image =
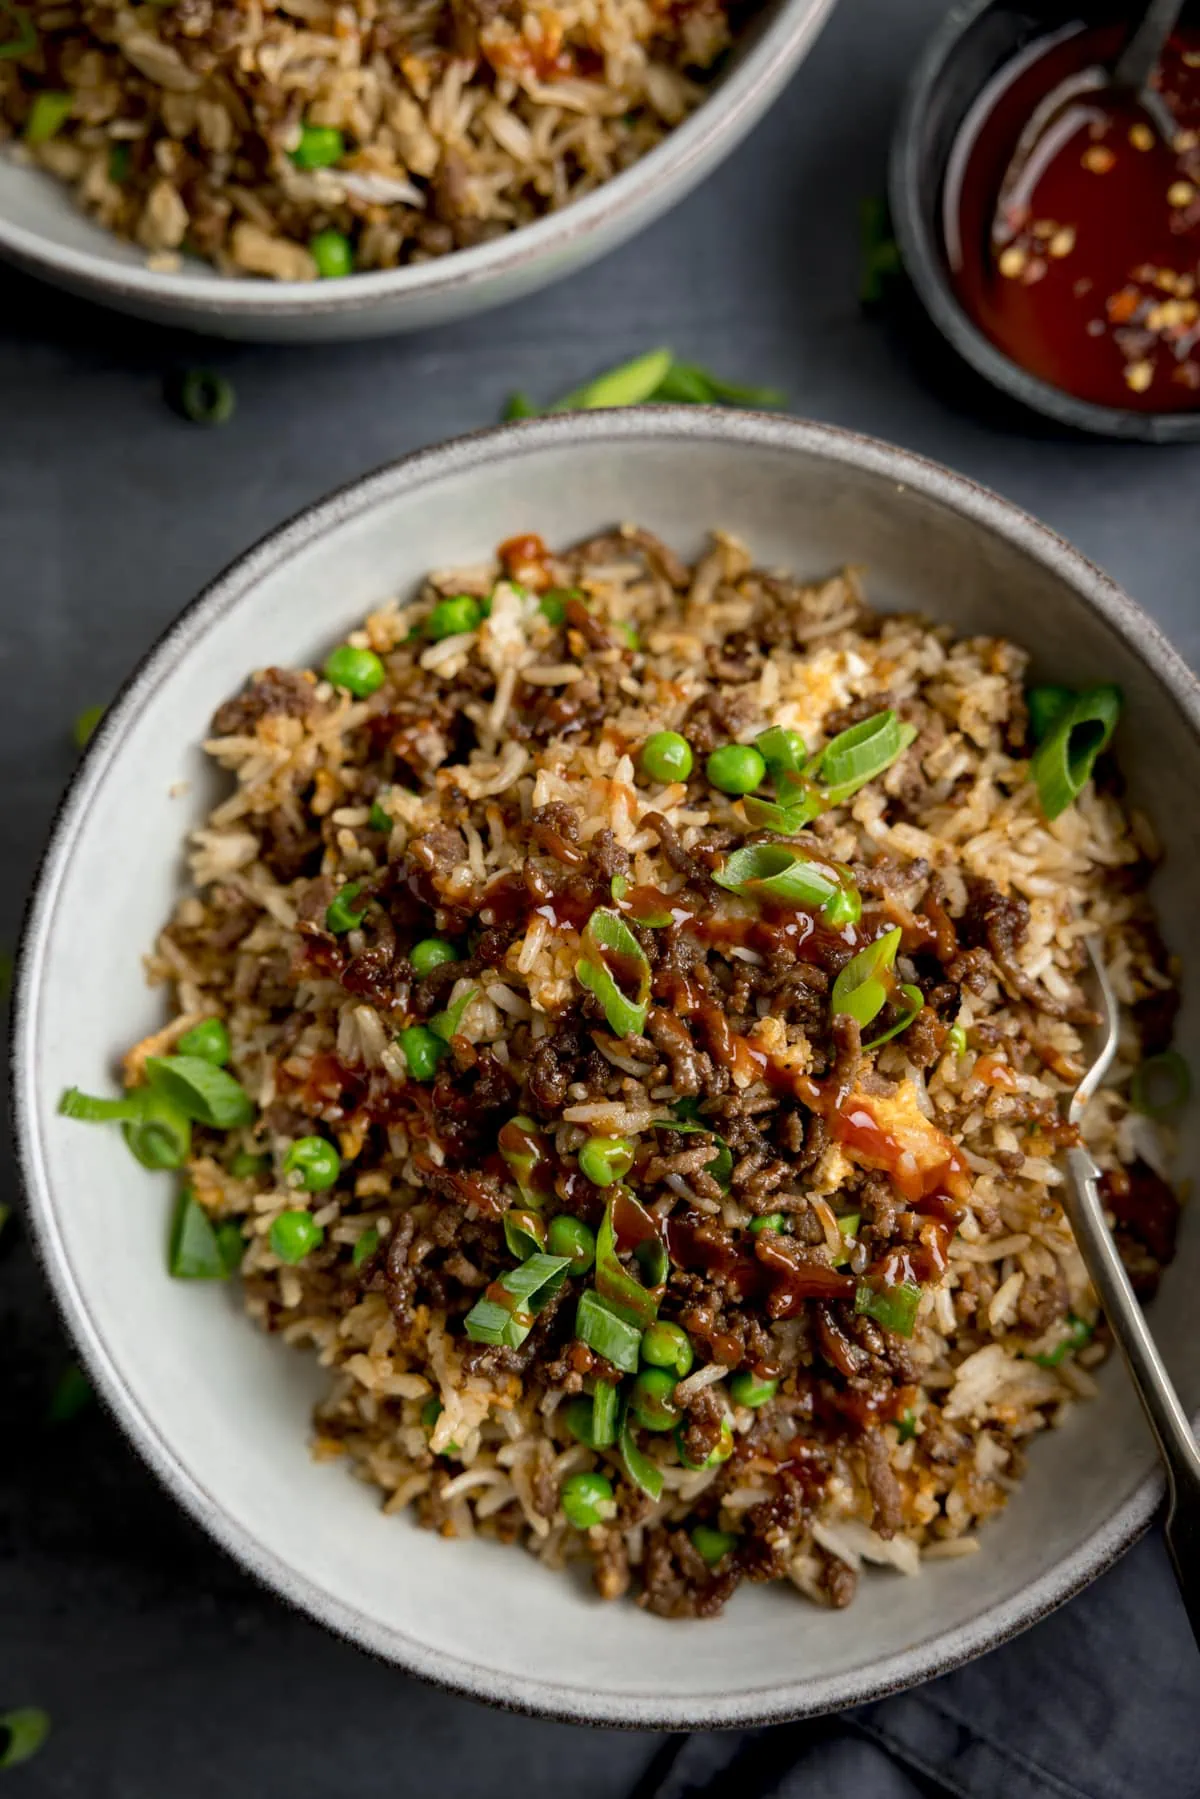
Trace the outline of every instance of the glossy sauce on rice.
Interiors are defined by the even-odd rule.
[[[914,1574],[924,1558],[966,1553],[1022,1475],[1026,1441],[1093,1388],[1088,1370],[1106,1351],[1094,1297],[1059,1204],[1062,1096],[1078,1080],[1089,1013],[1078,984],[1084,936],[1098,934],[1126,1015],[1120,1063],[1086,1118],[1126,1255],[1145,1293],[1172,1252],[1176,1209],[1157,1131],[1127,1104],[1131,1072],[1170,1037],[1174,982],[1143,891],[1156,854],[1150,829],[1101,778],[1050,825],[1030,779],[1023,651],[997,638],[960,639],[920,617],[873,615],[850,572],[812,586],[755,566],[742,545],[720,533],[690,566],[648,533],[626,527],[554,556],[532,535],[510,539],[493,565],[432,575],[414,600],[375,612],[349,642],[383,659],[383,685],[357,700],[310,671],[264,670],[217,713],[207,750],[235,783],[192,842],[193,886],[156,946],[151,973],[172,986],[175,1023],[152,1044],[158,1054],[200,1017],[222,1017],[256,1122],[227,1135],[198,1131],[188,1180],[209,1217],[241,1223],[246,1304],[253,1318],[331,1368],[313,1444],[447,1537],[483,1533],[531,1548],[553,1567],[588,1556],[598,1590],[676,1617],[714,1614],[741,1581],[783,1580],[827,1605],[848,1603],[864,1560]],[[763,827],[705,774],[708,754],[776,727],[802,737],[807,755],[884,711],[909,728],[887,769],[789,834]],[[692,1359],[681,1381],[666,1380],[666,1429],[644,1429],[634,1378],[584,1339],[589,1305],[682,1327]],[[851,921],[721,879],[735,851],[798,844],[861,908]],[[562,1214],[611,1241],[606,1264],[557,1276],[527,1303],[504,1284]],[[853,957],[891,932],[899,944],[882,1033],[834,1010],[833,987]],[[337,1183],[311,1194],[283,1170],[290,1145],[315,1134],[338,1147]],[[679,731],[695,755],[687,780],[653,780],[640,759],[648,737]],[[616,917],[615,1001],[580,977],[601,916]],[[272,1250],[272,1223],[299,1207],[320,1227],[320,1245],[291,1265]],[[592,1471],[608,1481],[612,1500],[589,1527],[563,1514],[563,1484]],[[583,1171],[593,1139],[625,1139],[629,1166],[608,1186]],[[434,607],[462,595],[473,628],[430,640]],[[579,1417],[616,1388],[609,1439],[580,1441]],[[436,936],[455,956],[419,972],[409,952]],[[489,1302],[520,1321],[477,1340]],[[621,1022],[640,979],[647,997],[631,1029]],[[419,1069],[412,1030],[441,1038]]]

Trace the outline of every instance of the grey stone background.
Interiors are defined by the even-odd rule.
[[[501,313],[411,339],[332,348],[240,348],[190,340],[109,316],[0,271],[0,753],[3,757],[0,942],[10,947],[53,803],[72,767],[71,719],[109,696],[148,642],[226,561],[299,506],[402,452],[493,421],[515,386],[547,400],[604,366],[660,342],[735,379],[783,387],[793,411],[892,439],[964,471],[1039,514],[1125,583],[1194,663],[1200,653],[1195,544],[1200,449],[1116,446],[1059,437],[999,409],[970,380],[858,305],[858,203],[883,189],[887,137],[907,68],[942,9],[940,0],[844,0],[809,60],[756,134],[679,210],[599,266]],[[36,1760],[0,1779],[5,1799],[199,1799],[218,1794],[360,1799],[430,1791],[546,1799],[713,1792],[878,1796],[944,1793],[1098,1799],[1153,1791],[1164,1799],[1200,1791],[1193,1757],[1154,1764],[1165,1743],[1192,1741],[1196,1666],[1160,1548],[1153,1539],[1066,1611],[966,1673],[854,1721],[685,1744],[645,1734],[594,1733],[497,1714],[419,1686],[328,1636],[256,1586],[179,1515],[95,1405],[68,1425],[45,1424],[47,1399],[70,1354],[18,1223],[0,1237],[0,1705],[41,1703],[54,1715],[54,1737]],[[238,414],[221,431],[197,431],[163,406],[163,374],[198,362],[220,368],[237,384]]]

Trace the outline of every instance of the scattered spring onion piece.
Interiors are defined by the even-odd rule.
[[[897,1003],[904,1001],[905,1009],[895,1023],[863,1044],[864,1050],[872,1050],[903,1033],[915,1020],[924,1007],[924,996],[919,987],[912,983],[904,983],[899,986]]]
[[[911,1336],[923,1290],[913,1282],[905,1282],[895,1286],[879,1289],[863,1281],[857,1286],[855,1296],[855,1313],[869,1316],[886,1329],[900,1336]]]
[[[14,4],[9,0],[0,0],[0,13],[13,20],[13,32],[0,46],[0,59],[20,59],[36,49],[38,42],[37,33],[28,10]]]
[[[47,1422],[51,1424],[63,1424],[69,1422],[87,1408],[93,1397],[92,1388],[82,1368],[76,1363],[69,1363],[56,1383],[47,1410]]]
[[[566,603],[569,598],[578,597],[573,591],[551,589],[539,599],[539,611],[549,624],[556,628],[563,626],[566,620]]]
[[[651,399],[667,374],[673,359],[669,349],[657,349],[615,367],[565,395],[548,409],[551,413],[629,406],[643,403]]]
[[[897,1424],[897,1435],[899,1444],[915,1439],[917,1433],[917,1418],[914,1410],[910,1409],[903,1413]]]
[[[380,1233],[376,1227],[371,1226],[359,1236],[354,1245],[351,1258],[353,1267],[358,1270],[375,1255],[380,1243]]]
[[[458,960],[457,952],[451,944],[441,938],[429,938],[420,941],[414,945],[409,952],[408,960],[418,977],[424,977],[436,967]]]
[[[497,1146],[515,1181],[526,1204],[536,1209],[540,1207],[550,1190],[550,1163],[542,1136],[534,1120],[527,1115],[518,1114],[499,1129]]]
[[[576,965],[576,979],[599,1000],[610,1028],[620,1038],[643,1033],[649,1006],[651,974],[649,962],[630,926],[615,911],[598,907],[590,916],[581,938],[582,955]]]
[[[368,902],[364,901],[360,910],[354,903],[361,890],[362,882],[348,882],[338,890],[325,912],[325,927],[338,936],[360,926],[366,915]]]
[[[614,1313],[593,1289],[587,1289],[579,1298],[575,1322],[575,1337],[597,1354],[604,1357],[623,1373],[635,1373],[638,1367],[641,1331]]]
[[[883,302],[892,283],[902,270],[898,246],[892,233],[887,203],[881,196],[869,196],[861,201],[859,210],[861,267],[859,291],[860,303],[865,307],[875,307]]]
[[[636,1147],[628,1138],[598,1137],[588,1138],[578,1152],[579,1169],[589,1181],[600,1187],[608,1187],[624,1177],[633,1165]]]
[[[269,1233],[270,1248],[282,1262],[291,1265],[299,1263],[320,1246],[324,1239],[324,1229],[314,1221],[310,1213],[300,1209],[292,1209],[279,1214],[272,1222]]]
[[[737,1536],[700,1523],[690,1533],[691,1543],[707,1566],[711,1568],[716,1567],[737,1544]]]
[[[253,1122],[254,1106],[245,1090],[228,1072],[199,1057],[179,1055],[148,1057],[143,1070],[150,1086],[167,1097],[187,1116],[200,1123],[222,1130],[234,1129]]]
[[[685,1119],[662,1123],[661,1128],[677,1131],[682,1134],[703,1133],[713,1137],[714,1155],[705,1168],[705,1172],[715,1180],[723,1191],[728,1191],[732,1177],[733,1163],[732,1153],[724,1139],[711,1130],[703,1120],[691,1120]]]
[[[750,795],[766,777],[766,763],[759,750],[752,745],[732,743],[717,747],[707,758],[705,768],[707,778],[712,786],[731,796]]]
[[[319,277],[323,279],[338,279],[352,275],[354,267],[354,248],[349,238],[339,231],[328,229],[315,234],[309,241],[309,252],[316,265]]]
[[[126,181],[131,170],[132,154],[130,145],[125,142],[115,142],[110,146],[107,163],[108,180],[118,186]]]
[[[687,1333],[676,1323],[668,1321],[656,1321],[646,1331],[641,1339],[640,1352],[642,1361],[648,1365],[672,1370],[678,1380],[688,1374],[694,1362],[694,1351]]]
[[[72,727],[72,737],[77,748],[81,750],[85,748],[99,724],[107,708],[103,706],[93,706],[87,708],[78,715]]]
[[[661,1367],[647,1367],[638,1372],[629,1396],[629,1404],[639,1422],[647,1429],[658,1432],[670,1431],[680,1422],[681,1410],[674,1397],[677,1378],[673,1372]]]
[[[731,1457],[735,1445],[730,1417],[726,1416],[721,1420],[720,1435],[717,1443],[702,1463],[693,1462],[687,1453],[685,1445],[685,1433],[682,1427],[676,1429],[675,1440],[677,1450],[681,1463],[690,1469],[708,1469],[721,1465]]]
[[[73,1087],[65,1090],[60,1099],[58,1109],[60,1115],[83,1121],[95,1122],[118,1120],[131,1120],[137,1117],[143,1103],[135,1093],[117,1100],[88,1095]]]
[[[630,892],[630,883],[624,874],[619,873],[612,876],[610,883],[610,892],[614,902],[623,907],[623,914],[640,926],[653,929],[669,927],[674,921],[674,913],[650,899],[648,904],[646,896],[633,889],[634,897],[626,903],[626,894]]]
[[[673,361],[664,378],[651,397],[656,401],[683,403],[710,404],[724,403],[752,407],[772,408],[784,404],[785,396],[780,390],[768,387],[739,385],[723,380],[701,366]]]
[[[395,822],[381,802],[386,793],[386,788],[372,803],[368,818],[368,826],[371,830],[390,832]]]
[[[246,1248],[246,1242],[240,1225],[234,1219],[227,1219],[218,1224],[215,1229],[217,1245],[226,1274],[231,1275],[239,1271]]]
[[[662,1496],[663,1478],[661,1467],[642,1451],[634,1438],[629,1403],[625,1404],[622,1416],[619,1438],[620,1453],[628,1476],[636,1486],[655,1502]]]
[[[515,1209],[504,1212],[503,1227],[506,1245],[513,1256],[523,1261],[532,1255],[547,1250],[546,1226],[539,1214],[530,1210]]]
[[[191,1124],[189,1118],[174,1100],[150,1088],[138,1090],[141,1096],[138,1116],[123,1125],[123,1133],[127,1146],[142,1165],[152,1170],[172,1170],[182,1166],[191,1152]]]
[[[508,422],[537,416],[537,409],[526,394],[518,391],[511,395],[506,403],[501,416],[503,421]]]
[[[900,719],[891,709],[876,714],[838,734],[810,765],[808,776],[819,781],[824,807],[840,804],[868,782],[883,773],[916,738],[916,727]]]
[[[1094,1334],[1094,1326],[1087,1323],[1073,1314],[1068,1314],[1068,1333],[1054,1349],[1044,1354],[1040,1354],[1032,1358],[1036,1364],[1044,1368],[1052,1369],[1058,1367],[1064,1359],[1086,1345]]]
[[[517,1268],[508,1271],[489,1287],[468,1313],[464,1322],[467,1336],[473,1341],[519,1349],[532,1327],[538,1312],[558,1290],[566,1276],[567,1259],[539,1253],[531,1256]]]
[[[437,641],[475,631],[482,621],[483,613],[478,599],[471,595],[461,594],[439,601],[433,608],[424,625],[424,633],[427,638]]]
[[[558,1501],[569,1524],[582,1531],[615,1517],[616,1508],[612,1484],[605,1476],[596,1472],[580,1472],[571,1475],[563,1482]]]
[[[1042,742],[1066,707],[1074,701],[1075,696],[1071,689],[1057,685],[1047,685],[1029,689],[1026,696],[1030,734],[1035,745]]]
[[[774,843],[747,844],[728,855],[720,872],[713,877],[720,886],[738,894],[765,895],[785,903],[818,908],[829,926],[836,928],[859,921],[862,910],[860,895],[848,871],[843,873],[826,863],[816,861],[796,847]]]
[[[772,727],[759,735],[755,740],[755,746],[763,758],[768,772],[776,779],[783,775],[800,775],[807,759],[807,750],[803,739],[794,731],[779,727]]]
[[[561,1213],[551,1220],[547,1234],[546,1247],[551,1254],[569,1257],[568,1272],[576,1276],[586,1273],[593,1264],[595,1256],[595,1234],[585,1222],[566,1213]]]
[[[67,92],[43,90],[34,97],[23,132],[24,142],[31,146],[36,146],[47,142],[55,136],[69,117],[73,107],[73,96]]]
[[[256,1178],[268,1171],[270,1167],[270,1156],[257,1154],[251,1151],[239,1150],[234,1155],[229,1165],[229,1172],[232,1177],[238,1179]]]
[[[221,426],[232,417],[236,406],[236,395],[232,384],[217,371],[196,368],[188,370],[167,384],[167,397],[174,408],[191,423],[207,427]]]
[[[591,1445],[598,1450],[616,1444],[618,1432],[618,1387],[610,1382],[597,1379],[592,1396]]]
[[[960,1057],[967,1051],[967,1033],[965,1027],[957,1022],[948,1029],[946,1040],[946,1052]]]
[[[226,1278],[227,1271],[212,1223],[189,1189],[185,1188],[179,1195],[171,1227],[168,1249],[168,1272],[175,1278],[205,1280]]]
[[[345,154],[345,142],[342,132],[334,127],[305,124],[302,128],[299,143],[295,149],[289,153],[290,159],[299,170],[312,170],[330,167],[342,160]]]
[[[831,1259],[834,1266],[844,1266],[849,1260],[849,1246],[855,1239],[861,1224],[861,1213],[843,1215],[837,1221],[838,1229],[843,1241],[843,1247]]]
[[[887,1005],[892,984],[890,977],[902,936],[900,927],[894,927],[859,951],[840,971],[834,982],[831,999],[832,1013],[850,1016],[862,1027],[869,1025]]]
[[[777,1212],[772,1214],[761,1215],[752,1219],[749,1227],[752,1235],[757,1235],[765,1231],[770,1231],[781,1235],[786,1231],[787,1225],[786,1215]]]
[[[435,1014],[430,1021],[430,1027],[433,1033],[448,1045],[459,1032],[466,1012],[474,1000],[479,997],[480,989],[472,985],[447,1008]]]
[[[195,1056],[219,1066],[225,1066],[230,1058],[231,1046],[227,1028],[221,1019],[214,1016],[202,1020],[182,1035],[175,1045],[177,1052],[184,1055]]]
[[[386,677],[386,669],[380,657],[372,650],[348,644],[335,647],[326,660],[323,670],[324,677],[333,685],[346,691],[356,698],[367,698],[382,685]]]
[[[325,1138],[315,1134],[294,1140],[283,1158],[282,1170],[285,1176],[299,1174],[304,1189],[310,1192],[324,1192],[336,1183],[341,1167],[341,1159],[336,1147]]]
[[[415,1080],[423,1082],[433,1080],[439,1060],[446,1053],[447,1043],[425,1026],[413,1025],[397,1033],[396,1042],[404,1055],[409,1075]]]
[[[13,1767],[30,1759],[39,1750],[49,1734],[50,1718],[46,1711],[33,1707],[21,1707],[0,1715],[0,1769]]]
[[[729,1395],[735,1404],[756,1409],[768,1403],[778,1391],[779,1383],[778,1379],[757,1379],[749,1369],[737,1370],[729,1379]]]
[[[596,1246],[596,1288],[618,1316],[643,1329],[655,1320],[661,1293],[645,1287],[623,1267],[617,1254],[613,1220],[614,1200],[610,1198],[598,1232]],[[650,1218],[626,1190],[621,1190],[622,1205],[637,1207],[646,1219]]]
[[[1192,1085],[1189,1067],[1183,1057],[1172,1049],[1147,1058],[1136,1068],[1130,1082],[1130,1102],[1133,1109],[1152,1118],[1164,1118],[1180,1108],[1190,1095]]]
[[[1063,707],[1030,762],[1030,774],[1036,782],[1043,812],[1048,820],[1054,820],[1075,801],[1090,777],[1097,758],[1110,742],[1118,720],[1122,701],[1120,688],[1102,685],[1081,694],[1068,706]]]
[[[639,757],[640,766],[647,778],[664,784],[688,780],[694,765],[694,753],[686,738],[677,732],[665,730],[651,735],[643,745]]]

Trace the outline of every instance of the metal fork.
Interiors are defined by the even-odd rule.
[[[1179,1588],[1198,1648],[1200,1644],[1200,1453],[1187,1416],[1148,1326],[1104,1216],[1099,1187],[1101,1171],[1089,1151],[1081,1145],[1071,1148],[1066,1157],[1068,1176],[1064,1205],[1091,1280],[1128,1369],[1166,1469],[1168,1503],[1164,1532]],[[1101,1006],[1101,1041],[1097,1055],[1072,1096],[1067,1122],[1078,1127],[1116,1052],[1119,1022],[1117,1003],[1097,945],[1090,939],[1086,945]]]

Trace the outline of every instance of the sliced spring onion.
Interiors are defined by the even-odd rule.
[[[780,727],[771,727],[755,738],[755,746],[761,754],[770,774],[777,779],[782,775],[801,775],[807,758],[807,752],[803,741],[796,732]]]
[[[902,720],[889,708],[836,735],[810,766],[809,777],[819,778],[825,805],[832,806],[842,803],[868,782],[884,772],[916,738],[916,727]]]
[[[860,951],[844,966],[835,979],[831,999],[833,1013],[851,1016],[862,1027],[869,1025],[888,1002],[892,985],[890,977],[902,936],[900,927],[894,927]]]
[[[502,415],[502,420],[508,422],[537,416],[537,409],[527,395],[518,391],[511,394],[505,405]]]
[[[837,927],[856,922],[861,916],[861,897],[848,873],[841,876],[826,864],[813,860],[796,847],[776,843],[749,844],[728,855],[721,870],[713,877],[719,886],[740,894],[763,894],[786,903],[819,908],[829,925]]]
[[[788,805],[766,800],[754,795],[745,796],[742,803],[747,821],[756,828],[773,830],[782,835],[795,836],[822,810],[816,792],[802,800]]]
[[[518,1267],[503,1274],[473,1307],[465,1319],[466,1333],[473,1341],[518,1348],[528,1334],[538,1313],[558,1290],[566,1276],[569,1259],[535,1253]]]
[[[898,1001],[903,1000],[905,1009],[897,1021],[887,1029],[863,1044],[864,1050],[872,1050],[901,1034],[914,1022],[924,1006],[924,996],[919,987],[911,983],[903,983],[898,990]]]
[[[1130,1103],[1134,1110],[1153,1118],[1166,1117],[1181,1107],[1189,1097],[1192,1083],[1188,1064],[1177,1052],[1170,1050],[1146,1059],[1135,1070],[1130,1083]]]
[[[538,1212],[527,1210],[509,1210],[504,1213],[503,1227],[506,1244],[511,1254],[523,1261],[546,1248],[546,1226]]]
[[[856,1238],[861,1224],[861,1214],[855,1213],[842,1216],[837,1221],[838,1229],[844,1241],[844,1246],[832,1259],[834,1266],[841,1266],[848,1262],[850,1253],[849,1246]]]
[[[1094,1333],[1094,1326],[1087,1323],[1073,1314],[1068,1314],[1068,1333],[1054,1349],[1044,1354],[1040,1354],[1032,1358],[1037,1365],[1046,1368],[1056,1368],[1068,1356],[1086,1345]]]
[[[634,1438],[630,1408],[627,1400],[622,1413],[619,1442],[621,1455],[629,1479],[655,1502],[661,1497],[663,1482],[662,1470],[658,1464],[642,1452]]]
[[[552,413],[628,406],[644,403],[656,392],[671,366],[673,359],[670,349],[657,349],[612,368],[565,395],[548,409]]]
[[[902,1444],[915,1438],[917,1434],[917,1419],[914,1411],[910,1409],[902,1414],[897,1424],[897,1434],[898,1442]]]
[[[353,1267],[358,1270],[376,1253],[380,1242],[380,1233],[376,1227],[371,1226],[357,1239],[354,1245],[351,1258]]]
[[[189,1189],[185,1188],[180,1194],[171,1228],[168,1252],[168,1271],[174,1278],[191,1279],[225,1279],[228,1272],[212,1223]]]
[[[539,1210],[550,1190],[550,1159],[535,1120],[521,1113],[501,1127],[497,1139],[497,1146],[514,1179],[527,1206]]]
[[[964,1054],[967,1048],[967,1033],[965,1027],[960,1023],[956,1022],[948,1030],[946,1041],[946,1051],[960,1057]]]
[[[598,907],[590,916],[581,938],[582,954],[575,969],[577,981],[599,999],[610,1028],[619,1037],[643,1034],[649,1006],[651,975],[649,962],[630,926],[614,911]],[[632,988],[633,998],[626,990]]]
[[[649,1287],[653,1289],[662,1289],[668,1277],[670,1263],[666,1248],[661,1238],[656,1236],[638,1244],[634,1252],[634,1258],[642,1272]]]
[[[652,396],[655,401],[695,404],[712,404],[723,403],[755,407],[775,407],[783,404],[785,397],[780,390],[767,387],[744,386],[727,382],[698,365],[673,361]]]
[[[132,1120],[139,1115],[142,1102],[135,1093],[120,1099],[108,1099],[88,1095],[74,1087],[64,1090],[57,1109],[60,1115],[84,1121]]]
[[[70,116],[73,106],[73,96],[69,92],[48,90],[43,90],[34,97],[26,122],[23,135],[25,143],[34,146],[47,142],[55,136]]]
[[[34,1707],[22,1707],[0,1714],[0,1769],[13,1767],[30,1759],[40,1748],[50,1732],[50,1717],[44,1710]]]
[[[247,1093],[230,1073],[201,1058],[174,1055],[160,1058],[146,1058],[145,1073],[149,1085],[170,1100],[186,1115],[198,1122],[218,1129],[229,1130],[251,1123],[254,1117],[254,1106]]]
[[[594,1290],[588,1289],[580,1296],[575,1319],[575,1336],[592,1350],[605,1358],[624,1373],[637,1372],[641,1330],[617,1315]]]
[[[90,1403],[93,1397],[92,1388],[82,1368],[76,1363],[71,1363],[65,1368],[52,1393],[46,1415],[48,1424],[61,1424],[69,1422],[81,1413]]]
[[[28,10],[11,3],[11,0],[0,0],[0,13],[12,21],[12,32],[0,46],[0,59],[18,59],[27,55],[36,49],[38,42],[37,33]]]
[[[598,1449],[612,1446],[617,1441],[618,1425],[618,1387],[611,1383],[597,1380],[593,1394],[591,1428],[592,1446]]]
[[[661,1292],[648,1290],[622,1266],[617,1253],[613,1217],[615,1197],[608,1202],[597,1236],[595,1270],[596,1288],[615,1314],[642,1330],[656,1318]],[[619,1195],[622,1205],[638,1207],[638,1202],[623,1190]]]
[[[212,370],[194,368],[183,372],[165,384],[166,395],[170,404],[190,422],[207,427],[221,426],[232,417],[236,406],[236,395],[232,383],[222,375]]]
[[[84,709],[75,719],[72,729],[72,735],[77,748],[82,750],[90,740],[107,710],[105,706],[95,705]]]
[[[1084,692],[1061,710],[1030,762],[1030,775],[1036,782],[1042,810],[1048,820],[1055,819],[1072,804],[1089,780],[1096,760],[1112,738],[1120,713],[1122,697],[1119,687],[1105,685]]]
[[[191,1151],[191,1122],[185,1112],[168,1096],[150,1087],[139,1090],[143,1096],[137,1117],[123,1125],[123,1134],[128,1147],[141,1165],[154,1170],[175,1169],[183,1165]]]
[[[215,1227],[215,1234],[222,1261],[227,1275],[231,1275],[239,1272],[246,1248],[246,1242],[240,1225],[233,1219],[227,1219]]]
[[[886,1329],[900,1336],[911,1336],[922,1294],[922,1288],[911,1281],[880,1289],[862,1281],[855,1290],[855,1313],[869,1316]]]
[[[1026,695],[1030,734],[1035,744],[1042,742],[1066,707],[1074,701],[1075,696],[1071,689],[1056,684],[1031,688]]]
[[[430,1021],[430,1029],[446,1043],[450,1042],[460,1029],[464,1015],[471,1004],[479,995],[481,989],[473,986],[467,990],[448,1008],[435,1014]]]
[[[733,1167],[732,1153],[724,1139],[709,1129],[705,1122],[689,1119],[676,1119],[669,1122],[664,1121],[660,1127],[681,1133],[701,1133],[711,1136],[714,1144],[714,1154],[704,1171],[719,1183],[723,1191],[728,1191]]]

